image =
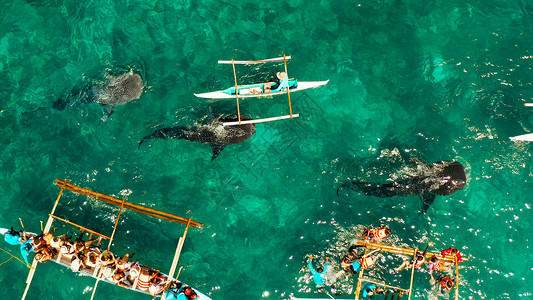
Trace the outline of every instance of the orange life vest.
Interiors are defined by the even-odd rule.
[[[433,263],[433,270],[438,271],[442,271],[444,269],[444,265],[443,264],[440,260],[437,260],[437,262]]]
[[[371,267],[375,262],[374,258],[373,258],[370,256],[359,259],[361,260],[360,261],[361,267],[365,269]]]
[[[453,283],[452,285],[451,287],[446,283],[450,282],[454,283],[453,282],[447,275],[446,277],[442,278],[440,282],[440,285],[443,289],[444,287],[447,291],[451,291],[453,287]]]

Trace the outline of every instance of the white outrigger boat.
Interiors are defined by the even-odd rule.
[[[510,137],[510,140],[517,141],[526,141],[533,142],[533,133],[529,133],[531,134],[527,134],[516,136]],[[529,107],[533,107],[533,103],[525,103],[524,106]]]
[[[183,235],[179,239],[172,265],[168,274],[159,275],[164,278],[166,275],[166,282],[169,283],[173,281],[183,284],[176,278],[180,275],[174,276],[183,244],[189,227],[200,227],[204,224],[195,221],[145,207],[124,201],[116,198],[79,187],[62,180],[56,179],[56,185],[62,188],[49,216],[47,223],[43,230],[43,234],[49,233],[54,219],[76,227],[82,231],[82,234],[89,233],[89,240],[94,236],[98,237],[98,247],[103,239],[110,241],[106,250],[109,250],[123,209],[127,209],[164,220],[185,224],[187,225]],[[66,189],[75,193],[87,196],[121,208],[116,219],[112,234],[108,236],[97,232],[54,215],[56,209],[63,192]],[[80,267],[79,273],[83,275],[92,277],[97,280],[93,289],[91,299],[93,299],[99,281],[103,281],[114,285],[116,284],[103,276],[103,269],[98,264],[95,268],[85,267]],[[34,258],[26,281],[27,285],[22,298],[24,300],[26,297],[38,263]],[[66,267],[71,267],[71,257],[62,256],[61,252],[55,255],[50,260]],[[130,290],[150,295],[148,291],[139,289],[137,285],[138,277],[131,286],[120,286]],[[194,291],[200,300],[212,300],[208,296],[191,287]],[[168,283],[162,292],[154,297],[161,297],[169,287]],[[10,229],[0,228],[0,233],[4,234]],[[32,235],[32,233],[24,233],[27,235]]]
[[[328,84],[329,80],[323,81],[299,82],[295,79],[288,78],[287,69],[287,61],[292,57],[284,55],[283,57],[273,58],[261,60],[249,61],[225,60],[219,60],[218,64],[232,64],[233,68],[235,82],[235,86],[222,90],[211,92],[196,94],[193,95],[201,98],[216,99],[236,99],[237,105],[238,121],[232,122],[224,122],[223,125],[228,126],[267,122],[298,117],[300,114],[293,114],[290,94],[295,92],[318,87]],[[241,121],[239,101],[239,98],[254,98],[274,96],[282,94],[287,94],[289,102],[290,115],[259,119]],[[285,66],[285,72],[277,72],[277,78],[272,81],[254,84],[238,85],[235,64],[259,64],[271,62],[279,62],[283,61]]]

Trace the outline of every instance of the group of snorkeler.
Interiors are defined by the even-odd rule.
[[[455,256],[457,263],[461,263],[462,259],[460,251],[454,247],[441,251],[440,256],[434,254],[429,260],[429,273],[431,277],[430,283],[439,287],[442,293],[449,292],[453,289],[455,283],[453,279],[446,275],[449,271],[453,263],[439,258],[441,255],[443,259],[448,255]],[[361,245],[354,245],[348,248],[348,253],[344,255],[341,261],[341,266],[342,270],[336,273],[335,278],[345,274],[348,278],[364,269],[372,268],[378,259],[380,248],[371,251],[367,253],[361,254],[356,250],[366,247]],[[313,276],[314,281],[320,292],[326,286],[332,286],[332,292],[337,292],[334,283],[328,283],[325,276],[329,263],[329,258],[326,258],[326,263],[323,267],[319,267],[315,270],[312,264],[313,256],[310,256],[309,267]],[[365,241],[374,243],[379,242],[387,238],[391,232],[390,228],[384,227],[370,230],[366,227],[362,236]],[[404,261],[399,267],[395,268],[396,272],[412,268],[419,269],[426,263],[427,247],[425,251],[417,251],[415,260]],[[363,287],[362,291],[363,299],[367,299],[371,297],[375,294],[385,294],[384,290],[375,284],[367,282]],[[433,275],[434,271],[438,274],[436,280]]]
[[[162,299],[169,300],[179,299],[184,300],[197,299],[198,295],[192,288],[178,281],[169,282],[168,277],[157,270],[151,269],[135,261],[130,260],[135,254],[126,254],[122,256],[116,256],[108,250],[103,250],[99,247],[92,245],[97,239],[82,241],[83,232],[76,240],[72,241],[72,236],[53,236],[56,229],[49,233],[37,235],[29,235],[21,231],[16,231],[12,228],[4,234],[5,241],[12,245],[20,245],[21,253],[28,267],[31,267],[28,260],[29,253],[34,252],[34,259],[40,263],[44,263],[51,259],[66,262],[73,272],[83,271],[105,279],[116,284],[126,288],[135,288],[141,291],[150,293],[152,296],[161,295],[165,292]]]

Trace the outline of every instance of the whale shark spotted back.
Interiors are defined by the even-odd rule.
[[[213,119],[206,124],[201,124],[189,127],[178,126],[159,129],[155,131],[151,134],[144,137],[139,143],[139,148],[146,141],[150,139],[182,139],[194,142],[209,144],[213,151],[212,161],[218,156],[227,145],[232,145],[241,143],[251,138],[256,130],[255,124],[250,124],[230,126],[223,126],[222,122],[230,122],[238,120],[237,116],[222,116],[222,115]],[[250,117],[241,115],[241,120],[251,120]]]
[[[429,165],[425,165],[422,172],[413,172],[414,175],[402,180],[385,183],[370,183],[362,181],[348,181],[338,188],[337,195],[339,195],[339,191],[346,188],[357,191],[369,196],[384,198],[399,196],[419,195],[422,202],[422,208],[421,213],[425,213],[430,206],[434,201],[436,195],[446,196],[454,193],[464,188],[467,182],[466,173],[463,165],[456,161],[440,161]]]

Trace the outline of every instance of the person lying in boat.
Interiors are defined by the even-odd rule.
[[[4,232],[4,239],[8,244],[13,245],[21,245],[23,242],[23,232],[21,231],[15,231],[12,226],[9,232],[8,230],[5,234]]]
[[[410,259],[405,261],[398,267],[394,269],[397,273],[407,268],[412,269],[413,267],[413,261],[414,261],[414,267],[415,269],[419,269],[425,262],[426,261],[425,257],[427,252],[427,248],[426,247],[426,251],[423,252],[417,251],[416,256],[416,260],[413,260]]]
[[[173,281],[169,284],[169,287],[165,293],[162,298],[162,300],[187,300],[186,296],[182,293],[185,287],[181,282]]]
[[[452,247],[448,249],[446,249],[441,251],[441,255],[443,258],[447,255],[455,256],[456,260],[458,264],[462,262],[463,261],[461,255],[460,251],[457,249]]]
[[[363,238],[368,242],[373,242],[373,243],[382,241],[390,235],[391,231],[388,227],[384,226],[376,229],[371,230],[367,228],[364,229]]]

